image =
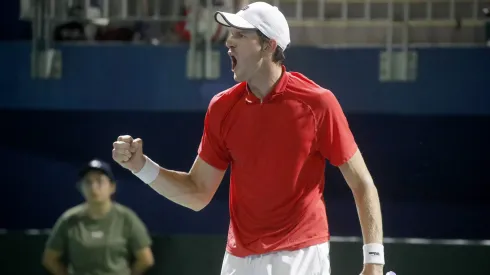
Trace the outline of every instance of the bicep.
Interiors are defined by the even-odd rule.
[[[66,243],[67,221],[65,217],[61,216],[56,222],[46,242],[46,248],[51,250],[54,251],[63,251],[65,247]]]
[[[192,180],[197,186],[201,190],[210,195],[214,195],[220,184],[223,179],[226,170],[220,169],[213,166],[209,164],[200,157],[198,156],[195,161],[189,173]]]
[[[152,240],[146,226],[143,221],[139,218],[135,212],[131,211],[128,216],[129,220],[128,222],[130,230],[129,241],[130,248],[132,252],[136,254],[140,250],[151,246]]]
[[[220,170],[226,170],[231,160],[229,152],[224,142],[222,134],[222,129],[223,111],[213,103],[216,100],[212,100],[205,116],[203,133],[201,139],[198,149],[198,157],[194,164],[196,172],[200,173],[215,174],[215,171],[209,173],[210,168],[214,168]]]
[[[358,148],[346,117],[336,97],[330,92],[326,92],[321,99],[322,99],[323,109],[318,131],[319,151],[324,157],[329,160],[331,164],[338,167],[345,163],[353,157]]]

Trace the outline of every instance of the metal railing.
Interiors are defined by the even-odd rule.
[[[376,21],[389,18],[389,10],[393,9],[395,13],[403,14],[407,9],[410,21],[431,21],[454,20],[460,17],[464,19],[478,20],[483,18],[482,9],[490,6],[490,0],[263,0],[280,8],[294,25],[310,21],[324,22],[328,23],[334,21]],[[87,9],[95,6],[100,9],[102,17],[117,20],[174,21],[184,19],[177,14],[184,0],[21,0],[20,19],[29,20],[33,18],[33,7],[35,2],[46,1],[46,18],[53,20],[62,20],[67,19],[67,7],[77,4]]]
[[[195,0],[187,4],[191,11],[188,16],[178,16],[183,0],[116,0],[112,1],[106,0],[21,0],[21,6],[20,19],[31,21],[33,33],[32,42],[32,77],[52,78],[52,70],[55,58],[61,53],[53,47],[52,35],[54,25],[75,19],[69,14],[70,7],[79,6],[82,10],[82,18],[93,20],[106,20],[107,24],[112,23],[140,21],[176,22],[186,20],[191,37],[190,46],[187,59],[188,65],[188,78],[216,78],[220,74],[216,68],[220,63],[216,61],[217,53],[213,51],[210,30],[214,22],[212,10],[213,0],[205,0],[205,7],[208,8],[207,13],[198,15],[195,11],[202,7],[201,1]]]
[[[490,0],[263,0],[279,7],[287,17],[293,32],[309,31],[313,28],[325,28],[334,29],[336,34],[343,29],[354,27],[375,30],[384,27],[387,33],[394,32],[399,36],[400,30],[393,31],[396,28],[400,29],[405,26],[412,29],[417,28],[450,28],[455,26],[457,21],[462,21],[464,29],[483,27],[484,16],[482,11],[483,7],[490,7]],[[21,0],[21,9],[20,18],[26,20],[32,20],[34,14],[33,3],[45,2],[43,18],[48,26],[68,19],[68,7],[75,4],[82,5],[87,17],[101,17],[112,22],[124,21],[128,22],[139,21],[176,22],[186,20],[186,17],[179,15],[180,7],[184,0]],[[321,41],[299,39],[299,43],[323,44]],[[202,0],[194,0],[196,6]],[[96,5],[98,13],[93,11]],[[328,41],[324,44],[334,43]]]
[[[281,9],[288,19],[290,25],[293,44],[342,47],[361,46],[385,47],[388,58],[386,71],[391,71],[393,52],[401,51],[405,57],[399,59],[406,65],[400,66],[407,70],[409,50],[412,44],[435,45],[478,44],[478,34],[483,33],[484,19],[482,9],[490,6],[490,0],[265,0]],[[33,21],[33,29],[36,36],[33,40],[33,47],[50,48],[48,34],[56,22],[68,20],[68,7],[77,4],[83,8],[86,17],[107,19],[111,22],[126,21],[126,22],[139,21],[175,22],[186,20],[191,34],[190,49],[188,59],[189,76],[212,78],[217,56],[212,49],[211,35],[206,29],[206,23],[212,29],[213,20],[210,9],[205,20],[198,20],[195,13],[187,17],[178,16],[183,0],[21,0],[21,19]],[[208,8],[213,6],[213,0],[192,0],[193,8],[203,4]],[[98,12],[93,12],[95,6]]]
[[[402,13],[408,8],[410,20],[425,21],[454,20],[459,16],[463,18],[477,20],[483,17],[481,10],[485,7],[490,5],[490,1],[486,0],[265,0],[279,7],[283,10],[286,10],[287,16],[290,20],[297,21],[311,20],[322,21],[335,19],[347,21],[350,20],[371,20],[388,19],[388,11],[390,6]],[[409,10],[416,10],[417,14],[413,17]],[[384,10],[384,16],[379,14],[379,10]],[[372,14],[378,9],[378,15]]]
[[[486,7],[490,7],[490,0],[266,0],[272,4],[277,5],[285,14],[291,27],[292,35],[296,44],[340,47],[353,46],[381,46],[384,38],[386,42],[386,47],[399,46],[408,47],[407,43],[428,46],[481,45],[483,39],[485,16],[482,10]]]
[[[173,22],[186,19],[178,15],[182,1],[178,0],[21,0],[20,5],[20,19],[25,20],[33,20],[36,6],[42,3],[45,7],[45,16],[46,20],[59,21],[64,21],[69,19],[69,7],[79,6],[83,9],[87,17],[93,16],[89,12],[95,8],[100,12],[97,16],[115,21],[168,21]]]

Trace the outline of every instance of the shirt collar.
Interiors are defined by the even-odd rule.
[[[248,83],[246,86],[246,94],[245,99],[247,103],[261,103],[266,102],[272,99],[276,96],[281,94],[285,91],[287,82],[288,82],[289,76],[288,72],[286,71],[286,67],[283,65],[281,66],[282,70],[282,74],[280,78],[276,84],[274,85],[272,89],[262,100],[253,94],[249,88]]]

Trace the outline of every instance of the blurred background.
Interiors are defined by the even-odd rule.
[[[0,2],[0,122],[0,167],[2,174],[0,194],[0,274],[47,274],[40,264],[46,238],[55,221],[68,208],[83,201],[75,186],[79,167],[93,157],[111,162],[119,185],[115,199],[134,210],[146,224],[154,239],[155,265],[148,274],[219,274],[228,224],[228,176],[224,180],[210,206],[196,213],[167,201],[114,163],[111,159],[112,142],[122,133],[144,138],[146,154],[166,168],[186,171],[192,165],[202,133],[204,115],[211,96],[234,84],[224,43],[227,33],[213,22],[215,10],[237,11],[242,2],[229,0],[21,0]],[[489,190],[490,148],[490,0],[268,0],[284,12],[291,25],[292,47],[285,51],[288,70],[299,71],[335,93],[342,105],[379,190],[382,206],[387,258],[386,269],[404,275],[439,274],[490,274],[490,209]],[[325,196],[332,236],[331,254],[333,275],[359,274],[362,266],[361,233],[352,195],[338,170],[328,166]]]

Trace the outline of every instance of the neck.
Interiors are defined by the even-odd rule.
[[[247,82],[249,88],[253,94],[259,98],[264,98],[273,88],[277,82],[278,82],[282,75],[282,66],[269,62],[265,64],[256,72],[254,77]]]
[[[89,216],[96,219],[101,218],[107,214],[110,210],[112,206],[112,202],[110,201],[105,201],[107,202],[95,203],[87,203],[87,211]]]

